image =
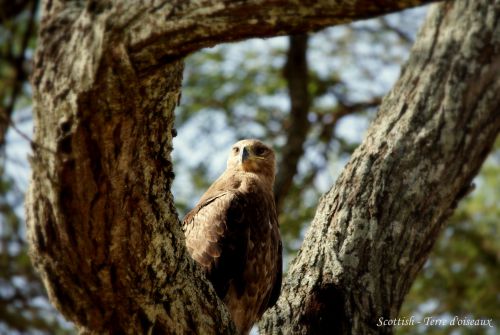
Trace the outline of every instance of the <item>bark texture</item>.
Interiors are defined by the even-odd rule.
[[[231,0],[208,1],[187,0],[183,1],[165,1],[155,6],[146,3],[140,9],[136,3],[123,12],[117,28],[127,27],[126,36],[129,47],[130,56],[137,69],[142,70],[159,65],[205,47],[213,46],[222,42],[235,41],[253,37],[267,37],[315,31],[334,25],[384,14],[432,2],[434,0],[380,0],[375,2],[368,0],[342,0],[338,1],[316,0],[277,0],[273,1],[261,0],[235,1]]]
[[[464,195],[492,146],[500,128],[500,10],[499,1],[452,1],[434,7],[420,33],[409,60],[398,82],[382,103],[380,110],[363,143],[355,152],[336,184],[322,199],[299,254],[290,267],[279,302],[264,318],[260,329],[267,334],[359,334],[392,333],[392,328],[376,327],[379,317],[396,318],[401,305],[416,275],[423,265],[447,218]]]
[[[41,274],[53,304],[85,333],[218,333],[234,333],[234,327],[214,291],[187,255],[170,189],[173,177],[171,157],[175,105],[179,99],[184,55],[205,46],[250,37],[308,31],[420,4],[427,1],[359,1],[179,1],[136,5],[127,1],[49,1],[44,3],[33,78],[35,137],[32,180],[26,201],[28,232],[33,260]],[[324,317],[335,311],[337,329],[367,330],[369,314],[395,315],[410,282],[423,261],[450,207],[478,169],[498,129],[498,117],[490,108],[498,106],[498,76],[492,76],[498,69],[498,8],[486,8],[489,2],[461,1],[440,8],[424,31],[416,59],[386,102],[364,146],[359,150],[335,189],[323,199],[305,246],[293,268],[278,308],[271,312],[264,326],[267,332],[305,332],[324,325]],[[367,289],[360,295],[358,283]],[[306,300],[307,310],[297,303]]]
[[[137,72],[131,62],[121,33],[109,29],[106,16],[91,4],[86,8],[62,8],[60,3],[46,2],[41,26],[40,41],[33,78],[35,109],[35,148],[32,160],[33,176],[27,198],[27,220],[33,260],[41,274],[51,300],[64,316],[75,323],[84,333],[124,333],[128,334],[206,332],[234,333],[234,326],[207,281],[192,279],[203,277],[187,254],[170,190],[173,175],[170,155],[174,121],[173,111],[179,99],[183,65],[182,61],[176,61],[147,72]]]

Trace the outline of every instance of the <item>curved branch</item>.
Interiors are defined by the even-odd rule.
[[[234,328],[221,302],[210,285],[187,255],[170,189],[173,178],[171,155],[175,107],[180,97],[183,65],[181,56],[205,46],[253,36],[269,36],[321,28],[332,24],[383,13],[426,1],[377,1],[378,8],[368,1],[283,2],[279,1],[189,1],[167,2],[155,8],[124,1],[52,1],[44,2],[38,50],[35,58],[33,79],[34,95],[35,148],[32,160],[33,174],[26,201],[28,234],[34,262],[41,273],[51,300],[64,315],[78,325],[84,333],[233,333]]]
[[[384,0],[375,2],[368,0],[322,1],[307,1],[283,0],[273,1],[259,0],[241,1],[237,2],[230,0],[208,2],[193,1],[166,2],[155,8],[127,8],[126,16],[121,21],[131,28],[127,37],[131,58],[138,69],[144,69],[179,58],[199,49],[221,43],[241,40],[246,38],[296,34],[320,30],[326,27],[381,15],[432,2],[428,0],[402,0],[396,1]]]
[[[447,218],[466,191],[491,148],[500,129],[500,75],[500,20],[500,7],[487,0],[473,1],[453,1],[434,7],[422,29],[401,77],[390,94],[384,99],[378,115],[361,146],[357,149],[333,188],[323,197],[300,252],[290,268],[278,304],[266,315],[262,325],[264,333],[281,333],[320,334],[324,333],[353,334],[392,333],[392,329],[376,326],[380,316],[387,319],[397,317],[401,304],[415,277],[424,263]]]

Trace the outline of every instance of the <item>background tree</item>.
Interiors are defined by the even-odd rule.
[[[18,127],[23,126],[31,119],[29,106],[31,102],[31,92],[28,82],[34,49],[37,23],[36,16],[38,1],[0,1],[0,164],[0,333],[5,334],[27,333],[48,334],[65,334],[61,319],[47,300],[44,288],[29,260],[25,238],[24,218],[21,214],[23,206],[24,186],[19,184],[16,176],[6,173],[6,165],[23,168],[15,157],[8,155],[8,145],[11,149],[20,143],[8,142],[7,132],[10,129],[21,133]]]
[[[327,112],[321,117],[325,119],[325,125],[322,125],[321,122],[317,122],[318,119],[316,119],[316,122],[312,123],[313,126],[317,124],[318,125],[324,129],[328,131],[328,130],[334,128],[332,127],[328,128],[328,122],[332,122],[328,120],[329,118],[328,110],[329,109],[325,108],[325,112]],[[268,109],[265,111],[270,113],[263,113],[261,115],[261,124],[263,117],[265,121],[266,115],[272,115],[276,116],[276,113],[271,113],[273,111],[268,108]],[[366,31],[371,32],[369,31],[374,29],[368,25],[368,27],[361,27],[361,29],[359,29],[359,26],[357,30],[360,31]],[[331,158],[333,155],[331,151],[332,148],[335,148],[335,145],[331,145],[331,143],[328,147],[328,150],[325,150],[325,152],[329,152],[327,151],[330,150],[329,155]],[[300,220],[296,220],[297,223],[299,223],[295,226],[297,226],[296,230],[297,232],[300,231],[300,226],[299,224],[302,224],[304,220],[303,218],[301,223]],[[279,128],[280,122],[282,122],[283,118],[279,119],[279,118],[274,120],[274,124],[278,125],[278,130]],[[310,140],[308,143],[309,145],[307,152],[310,152],[310,149],[316,147],[311,144],[311,143],[315,143]],[[399,33],[396,29],[395,33],[399,34],[404,40],[407,36],[404,35],[404,31],[401,35],[402,31],[399,31]],[[185,101],[187,98],[189,101],[189,93],[188,95],[186,91],[183,93]],[[290,218],[296,218],[297,216],[292,214],[288,220],[285,218],[285,222],[290,222]],[[249,78],[244,75],[245,74],[240,74],[242,78]],[[389,23],[387,22],[382,22],[382,25],[386,25]],[[316,92],[313,88],[313,93],[311,93],[311,96],[314,96],[315,91]],[[318,172],[317,171],[317,170],[311,169],[310,171]],[[237,110],[236,111],[232,111],[233,113],[231,114],[235,114],[235,112],[239,112]],[[296,208],[298,207],[291,206],[288,208]],[[304,217],[305,219],[306,217],[311,214],[307,214]],[[255,86],[251,87],[252,86],[248,85],[253,89],[255,88]],[[259,94],[258,97],[261,97],[262,95],[263,94]],[[298,190],[299,191],[303,190],[299,187]],[[345,106],[346,100],[343,101],[343,102]],[[204,105],[204,103],[202,100],[201,105]],[[312,173],[310,174],[313,176],[316,174]],[[309,198],[312,198],[310,194],[309,193]],[[262,80],[262,79],[260,80],[264,82],[267,80]],[[279,147],[279,139],[277,142]],[[335,124],[335,123],[332,124],[329,125],[331,126]],[[273,77],[275,78],[279,77],[277,76]],[[247,115],[247,119],[251,119],[248,117]],[[300,199],[300,197],[297,197],[297,199]],[[337,87],[341,86],[342,85],[338,85]],[[314,203],[312,200],[311,204]],[[360,105],[362,109],[363,106]],[[350,146],[352,147],[353,145],[351,144]],[[242,124],[240,123],[235,123],[238,124]],[[292,246],[291,249],[294,249]],[[335,118],[334,117],[335,122],[336,122]],[[333,86],[336,84],[334,83],[335,84],[331,86]],[[199,88],[200,86],[196,87]],[[353,30],[356,31],[356,29]],[[335,92],[335,93],[339,94],[336,92]],[[191,104],[188,105],[191,106]],[[333,107],[332,110],[334,110]],[[247,112],[249,111],[247,110],[246,110]],[[322,120],[324,120],[323,119],[319,119]],[[349,151],[350,150],[346,151],[349,152]],[[320,168],[322,167],[320,166],[319,166]],[[308,182],[311,183],[311,181]],[[313,78],[314,80],[314,75]],[[345,88],[344,91],[345,93]],[[208,95],[211,96],[213,95]],[[263,107],[258,107],[261,108]],[[317,114],[320,115],[322,114]],[[293,225],[288,225],[291,226]]]

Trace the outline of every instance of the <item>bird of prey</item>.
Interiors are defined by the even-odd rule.
[[[273,187],[275,176],[275,156],[274,151],[258,140],[248,139],[240,141],[233,145],[227,161],[227,169],[208,189],[195,207],[186,216],[183,221],[183,228],[186,238],[187,249],[192,258],[203,267],[216,292],[226,305],[237,328],[241,334],[248,334],[253,324],[262,316],[266,309],[272,307],[276,302],[281,291],[282,268],[282,248],[273,193]]]

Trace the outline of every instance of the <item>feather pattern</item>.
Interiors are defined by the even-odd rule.
[[[186,245],[191,257],[203,267],[208,278],[212,283],[219,297],[225,302],[238,329],[243,334],[248,333],[254,323],[261,317],[265,310],[276,303],[281,289],[282,265],[282,248],[280,239],[279,228],[272,190],[272,179],[267,178],[257,171],[246,171],[237,165],[233,166],[228,161],[228,169],[207,191],[202,197],[196,207],[187,214],[183,221],[183,227],[186,237]],[[274,152],[270,158],[274,166]],[[255,140],[239,141],[248,146],[245,141],[257,141]]]

